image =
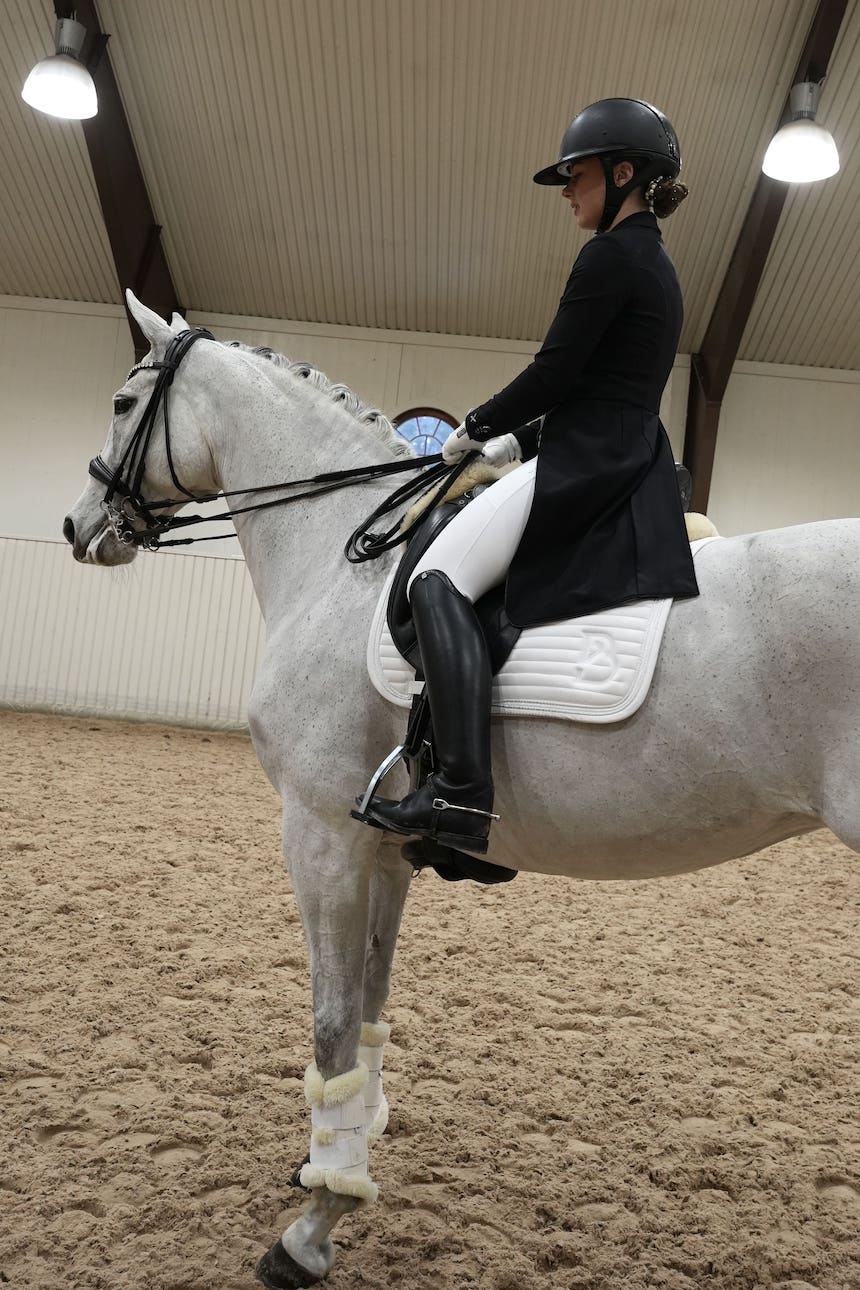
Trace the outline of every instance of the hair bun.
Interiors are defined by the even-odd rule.
[[[679,180],[670,176],[661,176],[649,183],[645,191],[645,198],[655,215],[659,218],[664,218],[673,213],[687,196],[689,191],[686,185]]]

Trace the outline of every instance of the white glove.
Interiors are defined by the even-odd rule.
[[[522,461],[522,451],[521,446],[514,434],[509,433],[488,440],[483,447],[481,458],[484,463],[495,468],[500,468],[515,462]]]
[[[484,446],[483,442],[476,441],[471,439],[464,423],[461,423],[448,437],[442,446],[442,455],[444,463],[450,465],[458,461],[469,452],[476,451],[480,452]]]

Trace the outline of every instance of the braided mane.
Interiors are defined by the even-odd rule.
[[[345,385],[331,382],[322,371],[307,362],[292,360],[285,355],[267,346],[254,347],[235,340],[222,342],[227,346],[264,359],[291,376],[306,380],[313,386],[347,411],[361,424],[370,426],[381,443],[398,456],[415,456],[413,449],[397,432],[392,422],[379,409],[363,403],[357,394]]]

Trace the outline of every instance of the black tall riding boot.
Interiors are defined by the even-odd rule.
[[[382,826],[403,835],[431,837],[455,849],[485,853],[492,814],[493,796],[490,737],[491,667],[483,634],[471,602],[456,589],[445,574],[435,570],[421,573],[412,584],[410,599],[430,707],[436,767],[423,786],[397,803],[374,798],[366,813]]]

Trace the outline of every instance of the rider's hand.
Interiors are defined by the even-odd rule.
[[[484,443],[471,439],[464,422],[451,432],[442,447],[442,456],[445,464],[452,465],[468,453],[482,450]]]
[[[501,468],[515,462],[522,461],[522,451],[521,446],[515,435],[509,433],[504,435],[492,438],[484,444],[481,456],[483,462],[492,467]]]

